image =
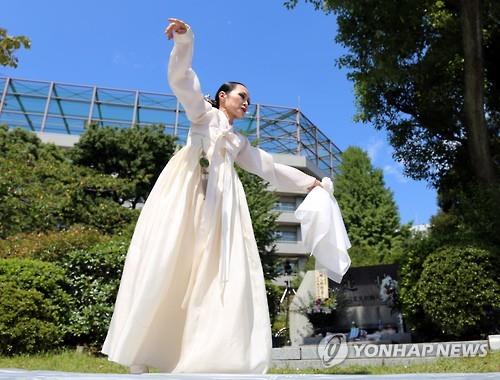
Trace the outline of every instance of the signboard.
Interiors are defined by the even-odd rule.
[[[315,281],[316,295],[316,299],[324,299],[329,298],[328,285],[328,279],[325,271],[316,270],[315,273]]]

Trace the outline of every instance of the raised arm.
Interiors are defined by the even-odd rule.
[[[245,137],[244,145],[235,160],[238,165],[245,170],[257,175],[267,181],[273,186],[280,189],[285,189],[293,191],[297,191],[306,192],[315,186],[320,185],[320,182],[315,178],[306,174],[299,170],[292,167],[274,162],[272,155],[261,149],[252,146]]]
[[[194,36],[190,27],[185,23],[176,19],[169,19],[170,23],[166,30],[167,37],[174,40],[174,46],[170,55],[168,67],[168,81],[172,90],[185,109],[188,119],[194,123],[199,123],[212,107],[208,102],[204,100],[199,81],[191,66],[192,62]]]

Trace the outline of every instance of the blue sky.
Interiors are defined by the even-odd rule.
[[[191,24],[196,36],[194,68],[201,80],[203,91],[212,94],[225,80],[234,80],[246,83],[250,90],[252,102],[293,107],[299,106],[304,114],[324,132],[343,150],[353,144],[368,151],[374,165],[384,171],[386,185],[393,191],[403,222],[426,223],[437,212],[436,193],[423,182],[417,182],[403,176],[401,166],[392,159],[392,151],[384,132],[376,131],[371,125],[354,123],[353,119],[356,109],[352,83],[346,79],[347,71],[337,69],[334,61],[346,51],[335,43],[336,24],[334,15],[325,15],[302,3],[294,10],[288,11],[279,0],[227,1],[163,0],[100,0],[73,1],[51,0],[3,0],[0,16],[0,27],[6,28],[11,35],[25,34],[32,40],[32,49],[18,53],[20,63],[18,68],[0,68],[1,76],[164,92],[170,92],[166,79],[166,64],[172,43],[166,39],[163,33],[168,17],[180,18]]]

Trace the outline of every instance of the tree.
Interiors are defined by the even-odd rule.
[[[461,173],[459,181],[468,182],[472,178],[484,184],[498,182],[498,154],[500,150],[500,79],[497,68],[500,64],[498,19],[500,15],[500,3],[493,0],[448,0],[388,0],[372,1],[325,0],[323,10],[336,13],[339,30],[336,40],[350,50],[338,60],[338,66],[350,68],[349,78],[354,81],[359,111],[356,119],[372,123],[378,129],[386,129],[398,160],[404,164],[406,173],[416,179],[427,179],[440,188],[442,181],[450,172]],[[306,0],[318,9],[324,4],[320,1]],[[294,0],[284,3],[292,8],[299,0]]]
[[[478,116],[470,116],[479,109],[484,120],[484,109],[476,103],[482,101],[482,71],[480,49],[481,37],[478,33],[479,17],[479,1],[441,1],[437,0],[419,1],[339,1],[332,0],[324,2],[328,11],[333,11],[337,16],[339,27],[338,41],[350,49],[350,53],[340,58],[338,64],[352,70],[349,76],[355,82],[360,109],[359,120],[372,121],[377,128],[384,128],[388,130],[398,158],[405,162],[408,174],[418,178],[439,179],[462,152],[469,150],[468,163],[472,165],[477,178],[492,182],[491,174],[484,174],[485,168],[492,168],[492,157],[483,157],[488,151],[488,145],[498,128],[498,77],[490,71],[499,63],[497,49],[494,45],[498,32],[495,19],[500,12],[500,7],[494,1],[485,1],[483,10],[484,28],[487,32],[485,38],[487,96],[486,107],[495,112],[494,119],[490,120],[489,131],[480,122]],[[290,1],[290,7],[298,1]],[[318,1],[306,1],[314,3],[318,7]]]
[[[278,214],[272,211],[277,200],[277,196],[272,192],[267,189],[268,184],[259,177],[236,167],[238,175],[243,185],[250,214],[253,229],[262,265],[266,285],[267,299],[271,324],[273,324],[279,311],[280,299],[282,291],[280,287],[271,282],[278,275],[277,266],[277,256],[275,255],[276,221]]]
[[[31,45],[30,40],[25,36],[9,36],[6,29],[0,28],[0,65],[3,66],[17,67],[18,61],[17,57],[14,54],[14,52],[22,47],[29,49]]]
[[[468,133],[469,146],[469,153],[476,176],[483,183],[492,184],[498,180],[495,170],[490,150],[488,131],[485,119],[484,102],[484,73],[481,12],[481,6],[482,0],[460,0],[456,2],[461,22],[464,63],[464,123]]]
[[[4,126],[0,127],[0,239],[20,232],[43,231],[66,228],[74,224],[93,226],[104,232],[115,232],[136,218],[136,212],[125,208],[120,204],[132,194],[132,190],[126,181],[99,173],[89,168],[77,167],[67,160],[62,149],[50,144],[43,144],[35,134],[19,129],[10,130]]]
[[[335,179],[335,195],[339,203],[352,246],[350,253],[353,265],[365,265],[385,263],[392,263],[396,261],[401,252],[401,247],[407,227],[401,227],[398,211],[391,191],[385,187],[382,170],[373,168],[366,152],[356,147],[350,147],[342,153],[342,162],[339,168],[339,173]]]
[[[277,276],[277,272],[275,250],[274,242],[276,238],[276,221],[278,214],[272,211],[277,200],[276,195],[267,189],[267,183],[260,178],[237,167],[237,172],[244,188],[252,222],[252,225],[262,263],[265,280],[271,280]]]
[[[89,125],[70,152],[70,156],[75,164],[89,167],[103,173],[128,181],[135,190],[131,198],[132,207],[135,207],[137,203],[146,199],[158,177],[175,150],[175,138],[164,133],[164,125],[154,125],[142,127],[136,126],[129,128],[100,127],[96,125]]]

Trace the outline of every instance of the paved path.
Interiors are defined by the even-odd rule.
[[[0,369],[0,380],[8,379],[19,380],[42,380],[47,379],[54,380],[58,379],[69,380],[109,380],[113,379],[118,380],[132,379],[137,380],[145,379],[150,380],[229,380],[233,379],[240,380],[290,380],[303,379],[326,380],[470,380],[496,380],[500,379],[500,372],[492,373],[471,373],[463,374],[457,373],[441,374],[407,374],[385,375],[299,375],[295,374],[283,375],[279,374],[259,375],[217,374],[159,374],[161,373],[136,375],[72,373],[68,372],[44,371],[33,371],[14,369]]]

